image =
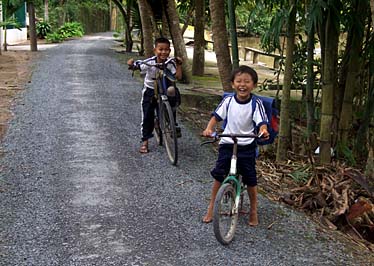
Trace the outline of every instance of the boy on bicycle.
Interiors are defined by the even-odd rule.
[[[213,113],[211,118],[206,128],[203,132],[203,135],[209,137],[214,133],[217,122],[224,120],[227,121],[223,134],[253,134],[256,130],[266,140],[269,136],[267,128],[268,121],[262,101],[259,98],[256,102],[256,108],[252,114],[252,97],[251,92],[257,86],[258,77],[255,70],[247,66],[241,66],[232,72],[231,81],[235,94],[224,98]],[[238,138],[238,150],[237,161],[238,173],[241,174],[243,182],[247,186],[247,190],[250,201],[250,212],[248,225],[253,226],[258,225],[257,208],[257,182],[255,165],[256,153],[256,140],[252,138]],[[204,224],[212,221],[214,203],[216,195],[222,183],[229,172],[233,146],[233,142],[231,138],[221,138],[219,145],[219,153],[215,168],[211,172],[212,177],[215,179],[213,185],[211,193],[211,197],[207,212],[203,219]]]
[[[143,73],[145,73],[144,84],[142,94],[141,106],[142,110],[142,121],[141,125],[142,139],[142,143],[139,152],[142,153],[148,153],[149,151],[148,146],[149,138],[153,137],[154,123],[154,114],[157,103],[154,97],[154,81],[158,70],[157,67],[151,67],[155,64],[165,62],[169,57],[171,51],[169,39],[162,37],[155,39],[154,56],[142,61],[136,61],[135,63],[133,58],[129,59],[127,63],[130,69],[139,69]],[[170,70],[170,71],[178,80],[182,78],[182,67],[181,69],[182,60],[177,57],[174,64],[173,60],[165,66]],[[173,87],[168,87],[168,96],[175,96],[177,88]],[[177,134],[180,134],[180,128],[177,126]],[[145,62],[142,64],[137,62]],[[173,105],[172,100],[170,105]]]

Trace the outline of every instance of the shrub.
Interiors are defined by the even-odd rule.
[[[68,22],[66,23],[58,29],[57,33],[60,34],[62,38],[67,39],[65,38],[76,37],[82,37],[84,33],[84,32],[83,28],[81,24],[77,22]]]
[[[50,24],[47,22],[46,22],[41,21],[36,23],[36,29],[38,37],[44,39],[47,35],[48,34],[52,32],[52,30]]]
[[[63,41],[64,39],[58,32],[54,32],[52,33],[48,33],[46,36],[46,38],[47,42],[52,43],[58,43]]]

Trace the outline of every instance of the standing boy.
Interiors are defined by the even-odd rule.
[[[140,69],[142,73],[145,73],[144,84],[142,95],[142,99],[141,103],[142,107],[142,120],[141,127],[142,139],[142,143],[139,152],[142,153],[148,153],[149,151],[148,146],[149,142],[149,138],[153,137],[154,121],[154,112],[157,104],[154,98],[154,81],[158,70],[156,66],[151,66],[157,63],[162,63],[166,61],[169,57],[171,49],[170,48],[170,43],[168,39],[163,37],[155,39],[155,43],[154,52],[155,56],[149,58],[142,61],[147,64],[137,64],[133,59],[129,59],[127,63],[130,69]],[[176,58],[176,63],[172,62],[172,61],[165,66],[172,72],[178,80],[182,78],[182,70],[181,66],[182,62],[180,58]],[[180,132],[180,127],[176,129]]]

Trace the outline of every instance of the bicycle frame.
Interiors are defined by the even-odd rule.
[[[240,175],[237,174],[237,140],[238,142],[237,137],[233,137],[234,145],[233,150],[233,154],[231,158],[230,169],[230,170],[229,174],[222,183],[222,184],[229,183],[233,183],[235,188],[236,193],[234,213],[236,214],[238,212],[239,208],[241,191],[241,179]]]

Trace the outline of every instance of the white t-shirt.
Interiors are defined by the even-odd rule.
[[[255,110],[253,115],[252,112],[252,95],[247,101],[243,102],[238,100],[235,93],[235,95],[225,97],[213,113],[214,116],[220,121],[227,119],[227,123],[225,128],[223,134],[254,134],[255,126],[260,126],[267,123],[268,119],[261,99],[256,98],[256,105]],[[238,138],[238,145],[246,145],[250,144],[255,140],[252,138]],[[220,144],[233,144],[233,139],[226,137],[220,139]]]
[[[153,67],[148,65],[156,65],[157,61],[157,57],[153,56],[144,60],[136,60],[135,65],[139,64],[140,68],[141,74],[145,74],[144,82],[144,86],[149,88],[154,89],[154,80],[155,80],[158,69],[157,67]],[[176,73],[176,68],[175,63],[172,61],[168,63],[166,67],[170,70],[170,71],[174,76]],[[148,64],[141,64],[139,63],[144,62]]]

